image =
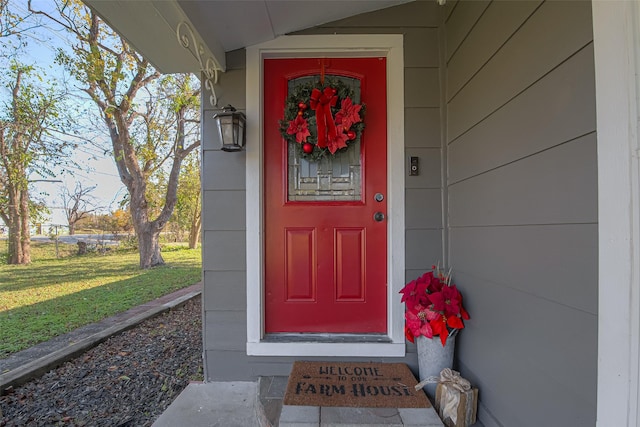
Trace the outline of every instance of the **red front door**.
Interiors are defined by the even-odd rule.
[[[386,58],[305,58],[301,59],[265,59],[264,64],[264,77],[265,287],[265,333],[387,333],[387,233]],[[288,97],[299,93],[295,82],[326,81],[337,79],[355,89],[355,102],[365,105],[364,127],[359,142],[330,160],[310,161],[300,157],[300,148],[282,138],[278,121],[283,120]]]

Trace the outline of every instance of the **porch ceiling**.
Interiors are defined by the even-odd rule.
[[[195,56],[181,46],[175,33],[179,22],[187,22],[195,32],[195,38],[205,47],[205,57],[210,55],[221,69],[225,69],[225,52],[267,41],[285,34],[355,15],[409,2],[413,0],[194,0],[82,0],[95,10],[109,25],[126,39],[134,48],[148,59],[163,73],[198,72],[201,68]]]

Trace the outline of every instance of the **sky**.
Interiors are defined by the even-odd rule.
[[[63,182],[32,182],[32,195],[42,198],[51,212],[47,222],[54,224],[63,225],[67,223],[62,206],[61,195],[64,188],[73,191],[77,183],[81,183],[83,188],[97,186],[91,194],[95,199],[95,204],[100,207],[100,212],[107,212],[117,209],[126,192],[118,176],[114,161],[110,154],[105,155],[104,151],[92,146],[81,145],[73,153],[73,159],[79,165],[66,173],[58,172],[56,177],[46,177],[47,180],[59,180]],[[60,67],[54,63],[55,53],[58,48],[68,44],[65,33],[56,31],[44,20],[43,25],[33,29],[27,37],[27,47],[23,49],[18,58],[22,63],[36,66],[45,71],[47,79],[65,79],[64,73]],[[20,12],[27,13],[27,0],[12,0],[12,4]],[[51,7],[51,0],[33,0],[33,8],[44,8]],[[93,139],[98,145],[111,146],[106,137],[94,136]],[[78,110],[91,105],[76,97],[71,99],[72,105],[77,101]],[[46,179],[34,174],[29,179],[36,180]],[[78,83],[73,82],[74,87],[80,87]],[[99,129],[103,134],[105,130]]]

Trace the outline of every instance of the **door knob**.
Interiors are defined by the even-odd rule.
[[[384,221],[385,217],[385,215],[381,212],[376,212],[374,215],[374,219],[376,222],[380,222]]]

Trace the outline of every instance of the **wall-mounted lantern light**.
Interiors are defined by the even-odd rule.
[[[245,114],[241,112],[236,112],[236,109],[232,105],[223,106],[223,111],[214,115],[214,119],[217,123],[218,135],[222,144],[221,149],[224,151],[233,152],[243,150],[246,140],[245,126],[246,122]]]

